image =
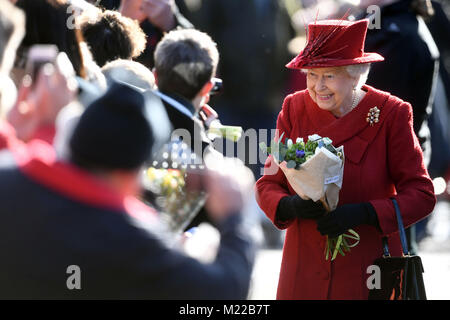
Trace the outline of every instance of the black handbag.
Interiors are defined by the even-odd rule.
[[[369,288],[369,300],[426,300],[426,295],[422,273],[424,272],[422,262],[420,256],[410,255],[409,252],[406,237],[401,215],[397,201],[392,198],[397,218],[399,232],[403,253],[401,257],[391,257],[389,251],[387,238],[383,236],[383,257],[375,260],[374,264],[380,268],[381,280],[378,287]]]

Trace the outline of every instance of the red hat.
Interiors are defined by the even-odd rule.
[[[364,44],[369,21],[366,19],[353,22],[345,20],[327,20],[317,21],[308,25],[308,40],[306,45],[301,53],[285,66],[291,69],[298,69],[324,67],[332,67],[375,62],[385,60],[382,56],[376,53],[370,53],[364,52]]]

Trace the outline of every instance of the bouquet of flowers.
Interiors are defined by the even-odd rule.
[[[344,163],[344,153],[343,146],[336,148],[332,145],[332,140],[326,137],[322,137],[316,134],[309,136],[306,142],[301,138],[297,138],[295,143],[290,139],[285,139],[285,143],[282,142],[283,133],[277,142],[275,139],[271,142],[271,146],[267,147],[264,142],[259,145],[262,151],[272,155],[276,164],[281,168],[291,186],[298,195],[305,200],[310,199],[314,201],[321,201],[328,213],[336,208],[339,198],[339,191],[342,186]],[[345,252],[349,252],[352,247],[356,246],[359,242],[359,235],[351,229],[336,238],[327,238],[327,244],[325,250],[325,258],[334,260],[339,253],[345,257]],[[350,243],[353,239],[355,243]]]
[[[142,183],[147,192],[144,200],[159,210],[161,215],[161,219],[169,228],[174,234],[181,234],[204,205],[207,198],[207,192],[198,189],[190,188],[186,185],[186,180],[192,171],[191,167],[193,157],[188,148],[183,142],[169,142],[157,154],[151,166],[144,170],[142,177]]]
[[[145,172],[144,183],[148,189],[156,195],[155,202],[156,206],[161,210],[161,218],[168,226],[171,231],[175,233],[180,233],[184,230],[206,202],[207,194],[201,191],[187,190],[185,181],[187,174],[186,169],[168,169],[149,167]]]

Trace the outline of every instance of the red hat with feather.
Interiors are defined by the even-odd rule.
[[[364,44],[369,21],[366,19],[353,22],[345,20],[326,20],[316,21],[308,25],[308,40],[306,45],[299,55],[287,64],[286,67],[292,69],[302,69],[324,67],[332,67],[375,62],[385,60],[382,56],[376,53],[372,53],[364,52]]]

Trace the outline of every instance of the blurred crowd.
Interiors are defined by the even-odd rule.
[[[259,152],[246,145],[245,159],[224,156],[228,150],[215,150],[226,138],[210,138],[208,131],[217,120],[247,130],[274,129],[284,95],[306,88],[305,75],[283,67],[306,45],[306,24],[323,18],[370,19],[376,24],[378,18],[366,9],[373,3],[381,8],[381,27],[370,30],[367,36],[368,51],[380,52],[387,62],[376,67],[379,80],[370,74],[367,83],[412,103],[414,110],[414,127],[428,155],[428,167],[441,201],[450,200],[450,40],[449,3],[436,0],[147,0],[0,0],[0,218],[0,249],[2,256],[0,271],[0,298],[196,298],[245,299],[248,293],[255,253],[258,245],[279,246],[282,238],[255,203],[252,184],[261,176],[262,163],[251,163],[248,158],[252,152]],[[155,188],[155,176],[180,170],[183,174],[181,197],[171,180],[167,189]],[[170,203],[188,215],[180,222],[168,217],[173,228],[169,231],[160,212],[167,211]],[[427,235],[424,223],[411,233],[418,241]],[[79,279],[66,270],[74,264],[82,271]],[[215,227],[213,233],[205,224]]]

